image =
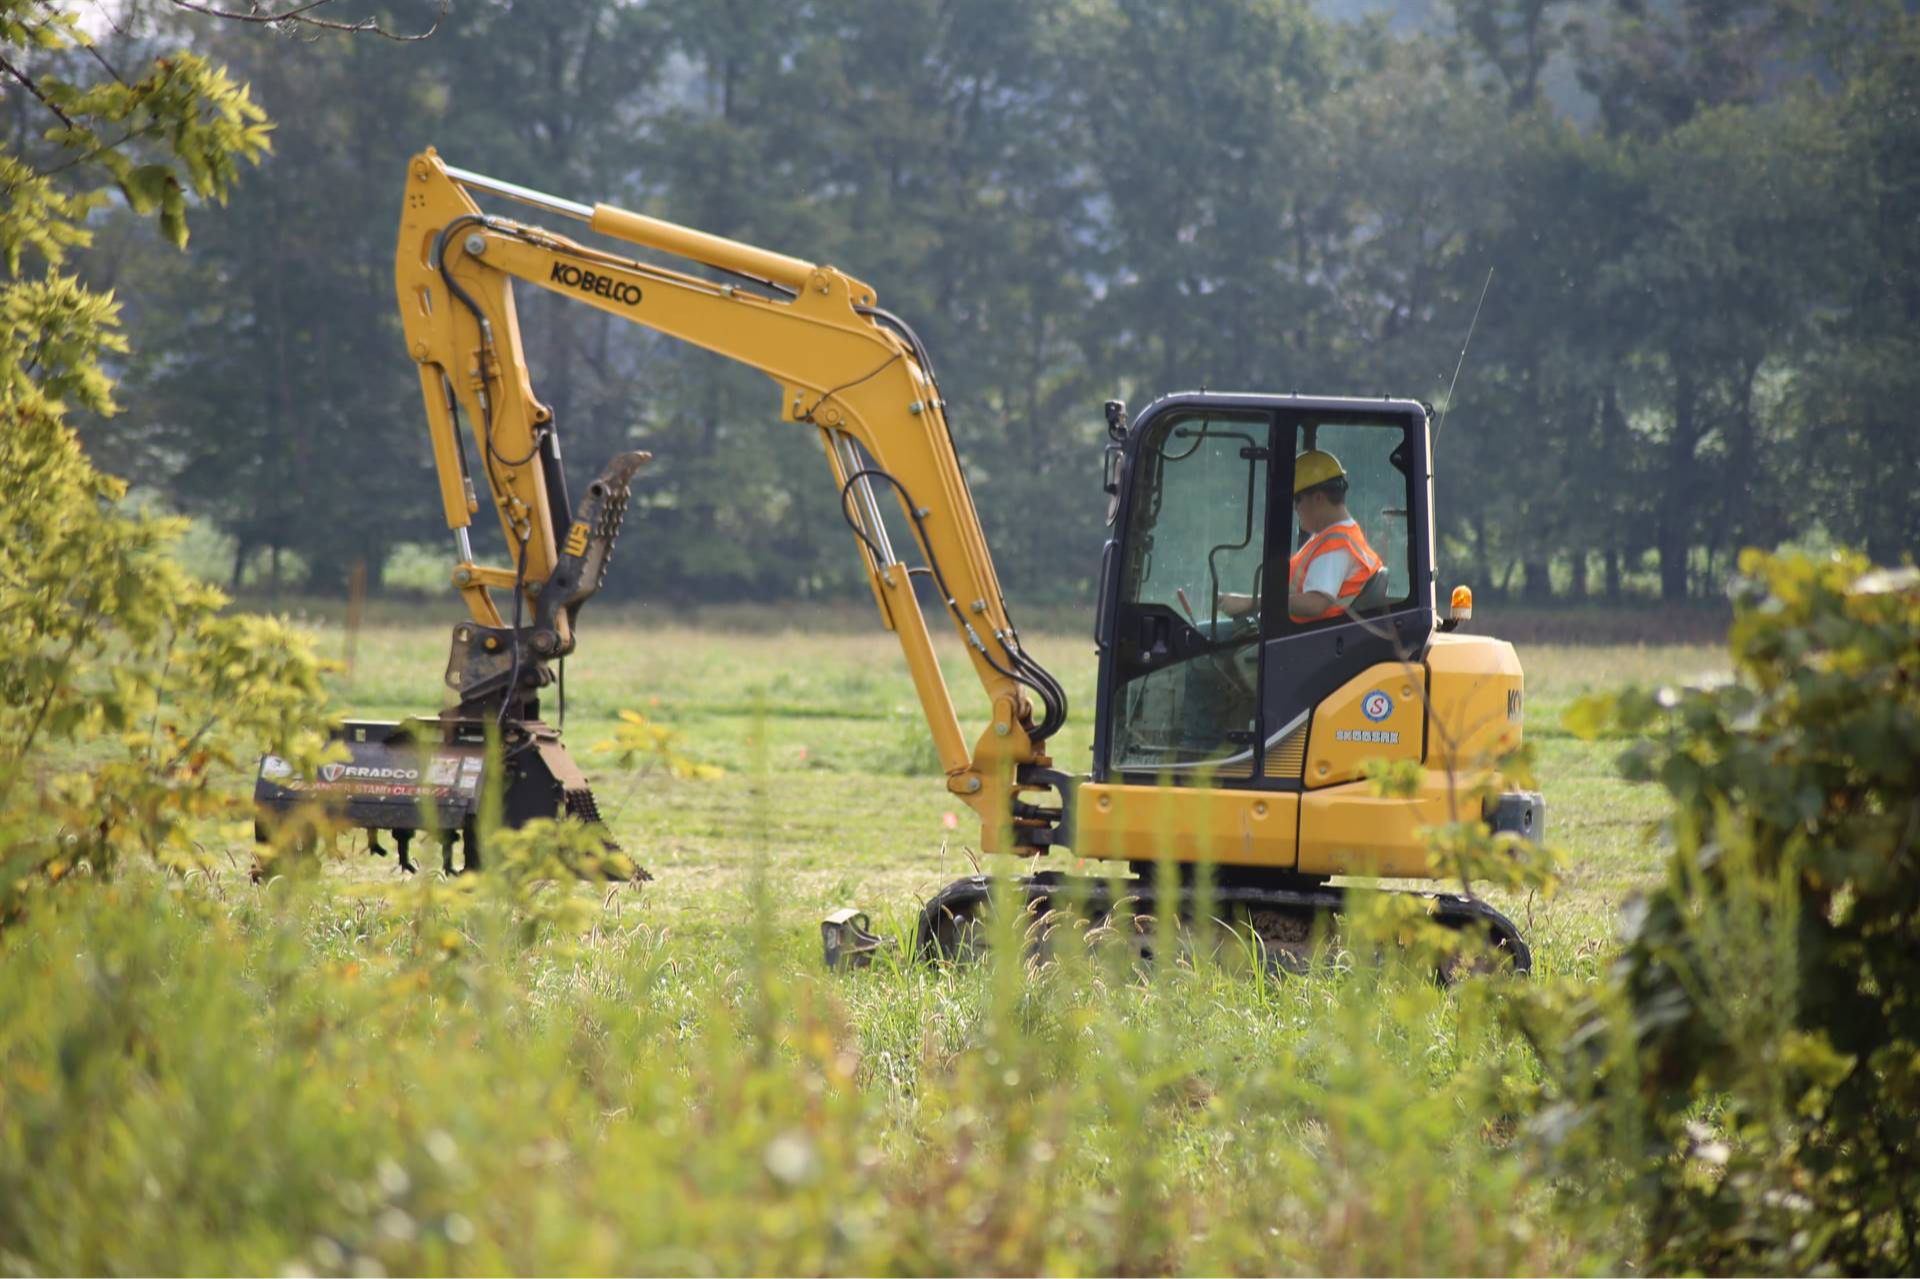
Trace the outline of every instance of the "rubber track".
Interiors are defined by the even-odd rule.
[[[1514,973],[1531,973],[1532,952],[1511,919],[1484,901],[1457,894],[1371,889],[1352,889],[1340,886],[1266,887],[1223,885],[1213,887],[1210,897],[1216,908],[1237,906],[1251,909],[1308,910],[1324,916],[1342,913],[1350,892],[1392,892],[1398,896],[1413,896],[1434,903],[1434,919],[1446,927],[1463,929],[1478,925],[1512,956]],[[954,881],[929,900],[921,912],[916,929],[915,954],[927,960],[939,960],[952,952],[952,924],[975,913],[992,898],[992,880],[986,875],[973,875]],[[1113,904],[1109,880],[1047,873],[1013,880],[1015,890],[1025,895],[1028,910],[1047,910],[1056,892],[1066,899],[1083,901],[1088,912],[1106,912]],[[1155,914],[1157,890],[1140,880],[1122,880],[1123,897],[1136,903],[1136,914]],[[1196,890],[1184,885],[1181,890],[1181,917],[1190,917]]]

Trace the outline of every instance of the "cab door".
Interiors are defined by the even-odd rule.
[[[1100,625],[1102,706],[1095,747],[1095,776],[1178,785],[1257,785],[1263,744],[1261,598],[1267,587],[1274,421],[1266,409],[1175,403],[1139,426],[1128,450],[1128,491],[1121,507],[1119,537],[1109,546],[1107,600]]]
[[[1267,782],[1283,790],[1315,785],[1306,762],[1313,711],[1345,684],[1381,663],[1421,662],[1434,625],[1427,417],[1421,405],[1403,401],[1362,409],[1347,401],[1337,407],[1314,407],[1310,401],[1278,410],[1275,422],[1276,467],[1268,524],[1272,537],[1264,596],[1275,603],[1263,611],[1262,708]],[[1343,603],[1342,613],[1332,617],[1299,616],[1289,604],[1297,580],[1290,561],[1316,530],[1303,527],[1292,496],[1295,458],[1311,449],[1331,453],[1346,476],[1345,512],[1382,564],[1382,582]],[[1413,722],[1391,725],[1396,734],[1411,731],[1416,759],[1424,743],[1424,719],[1416,710]]]

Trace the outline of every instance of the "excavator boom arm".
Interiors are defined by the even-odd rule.
[[[909,328],[878,308],[871,287],[837,270],[605,205],[587,206],[449,167],[430,149],[411,161],[396,256],[396,284],[406,337],[420,374],[445,514],[461,555],[452,574],[478,624],[501,626],[494,588],[535,592],[547,580],[572,529],[552,413],[533,393],[514,304],[513,281],[533,285],[759,369],[778,386],[781,419],[817,430],[885,626],[898,636],[951,790],[981,815],[986,848],[1052,843],[1053,821],[1020,796],[1054,784],[1043,745],[1065,714],[1060,686],[1021,649],[948,428],[928,357]],[[912,580],[928,576],[988,698],[993,721],[969,751]],[[540,227],[482,213],[475,192],[509,199],[586,223],[596,232],[702,263],[743,282],[720,283],[593,248]],[[481,500],[460,423],[464,417],[514,563],[510,569],[475,562],[467,530]],[[883,504],[889,495],[903,514],[924,565],[908,567],[891,538]],[[1030,689],[1044,704],[1042,722],[1034,724]]]

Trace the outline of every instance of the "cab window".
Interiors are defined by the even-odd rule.
[[[1181,777],[1251,775],[1251,738],[1258,721],[1260,615],[1265,574],[1271,423],[1264,413],[1173,414],[1149,427],[1136,456],[1138,474],[1127,524],[1116,635],[1122,679],[1114,717],[1113,764],[1121,769]]]
[[[1342,419],[1297,423],[1294,432],[1296,491],[1291,518],[1288,621],[1295,627],[1339,623],[1348,615],[1373,616],[1406,606],[1412,599],[1409,453],[1405,420],[1370,422]],[[1328,457],[1337,462],[1345,490],[1329,484],[1316,494],[1297,495],[1303,480],[1328,472]],[[1301,587],[1312,588],[1314,604],[1327,597],[1336,598],[1343,612],[1328,616],[1326,609],[1300,605]],[[1378,563],[1371,573],[1363,550]]]

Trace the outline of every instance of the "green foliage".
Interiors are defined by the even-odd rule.
[[[1745,555],[1731,642],[1737,679],[1719,688],[1630,692],[1589,702],[1578,718],[1588,728],[1609,723],[1638,738],[1621,759],[1627,777],[1657,783],[1671,796],[1666,881],[1627,911],[1622,952],[1604,985],[1559,1011],[1557,1029],[1540,1030],[1562,1094],[1541,1125],[1564,1161],[1619,1154],[1616,1175],[1646,1218],[1645,1265],[1652,1270],[1911,1273],[1920,1248],[1920,958],[1914,949],[1920,906],[1920,571],[1871,569],[1858,555],[1770,557]]]
[[[1029,973],[1017,961],[955,973],[887,963],[843,984],[822,978],[808,937],[756,951],[752,927],[671,938],[620,888],[606,907],[584,886],[595,928],[579,936],[544,928],[530,946],[517,913],[483,887],[459,900],[342,898],[315,884],[194,879],[168,887],[132,882],[64,902],[0,937],[0,958],[18,978],[0,985],[0,1256],[11,1269],[62,1271],[723,1273],[1509,1272],[1576,1267],[1589,1245],[1542,1226],[1524,1162],[1481,1117],[1501,1075],[1525,1065],[1483,998],[1456,999],[1419,977],[1387,972],[1262,988],[1209,968],[1171,968],[1144,981],[1068,962]]]
[[[39,172],[12,154],[0,154],[0,183],[10,204],[5,219],[0,221],[0,254],[4,255],[9,274],[19,274],[24,254],[29,248],[54,265],[63,262],[67,250],[87,244],[88,236],[81,224],[93,202],[85,195],[62,190],[50,176]]]
[[[109,873],[126,853],[138,851],[178,865],[196,859],[196,823],[247,816],[246,798],[233,783],[261,748],[311,761],[323,742],[313,727],[324,696],[311,643],[282,621],[221,613],[225,598],[186,574],[170,557],[179,523],[118,510],[121,485],[92,468],[71,434],[51,413],[16,406],[0,441],[0,503],[12,514],[0,537],[0,831],[0,920],[17,913],[33,888],[85,864],[95,875]]]
[[[181,525],[120,509],[125,486],[94,468],[65,419],[70,409],[113,413],[113,385],[102,362],[126,354],[115,301],[61,270],[68,253],[90,242],[85,220],[103,197],[75,184],[115,181],[135,213],[155,216],[168,239],[185,243],[185,193],[222,199],[242,162],[262,153],[266,126],[244,88],[193,54],[159,61],[137,82],[104,75],[89,85],[44,72],[36,79],[15,65],[86,43],[74,19],[46,5],[9,1],[0,5],[0,49],[7,70],[58,124],[39,158],[0,154],[7,201],[0,209],[0,244],[9,272],[0,283],[0,504],[9,514],[0,535],[0,924],[19,916],[36,891],[84,870],[106,877],[133,851],[177,868],[203,860],[195,838],[210,823],[247,813],[232,781],[263,745],[311,762],[322,744],[313,727],[322,699],[319,665],[308,643],[280,621],[222,614],[225,599],[184,573],[169,554]],[[22,277],[31,257],[41,259],[42,275]]]
[[[113,182],[137,217],[155,216],[166,238],[184,248],[187,194],[223,202],[243,162],[256,161],[267,151],[267,124],[245,87],[192,52],[155,59],[147,76],[130,82],[104,63],[74,63],[95,71],[92,81],[74,80],[44,66],[29,74],[32,58],[53,59],[92,47],[76,16],[31,0],[0,0],[0,52],[18,104],[44,112],[42,142],[26,153],[0,152],[0,252],[7,268],[0,290],[0,407],[9,422],[39,414],[59,420],[70,398],[97,415],[116,411],[99,357],[127,351],[125,339],[112,332],[119,312],[110,295],[96,293],[61,271],[71,251],[90,245],[89,215],[108,202],[100,182]],[[22,276],[35,255],[46,271],[39,279]]]
[[[1507,832],[1496,833],[1479,816],[1495,793],[1495,779],[1504,788],[1533,786],[1531,743],[1507,753],[1473,775],[1449,777],[1454,818],[1422,829],[1420,834],[1438,879],[1451,880],[1463,894],[1476,895],[1486,888],[1513,898],[1550,900],[1558,890],[1566,855],[1557,848]],[[1386,894],[1363,897],[1354,912],[1359,933],[1403,950],[1410,962],[1445,971],[1460,962],[1469,962],[1479,940],[1432,922],[1432,905],[1415,896]],[[1409,799],[1418,794],[1425,774],[1423,760],[1370,759],[1362,764],[1374,794]]]
[[[621,710],[612,738],[596,743],[593,750],[613,754],[622,769],[648,772],[658,769],[673,777],[691,780],[711,780],[724,776],[724,770],[714,765],[699,762],[688,757],[681,742],[682,734],[677,730],[649,720],[636,710]]]
[[[168,877],[134,865],[96,892],[48,894],[0,946],[0,1267],[32,1271],[489,1271],[1616,1272],[1638,1247],[1639,1207],[1603,1162],[1543,1168],[1516,1135],[1543,1082],[1502,1010],[1533,983],[1492,980],[1435,988],[1419,957],[1355,964],[1340,952],[1306,978],[1279,980],[1203,952],[1142,967],[1122,948],[1062,951],[1051,964],[945,972],[894,961],[840,981],[819,973],[818,914],[849,902],[872,907],[881,931],[901,935],[930,887],[971,868],[958,854],[937,862],[944,790],[886,773],[891,708],[913,696],[885,635],[743,635],[619,626],[569,700],[569,732],[610,737],[636,687],[672,690],[647,718],[672,725],[726,776],[693,782],[653,768],[623,800],[619,780],[598,779],[617,834],[659,877],[642,888],[601,879],[596,845],[557,865],[536,831],[529,857],[494,835],[480,875],[404,877],[364,854],[249,883],[246,831],[205,830],[213,867]],[[1705,650],[1528,650],[1530,721],[1556,822],[1582,854],[1559,895],[1537,913],[1501,893],[1549,972],[1588,974],[1604,960],[1613,899],[1648,863],[1627,837],[1656,800],[1605,767],[1614,748],[1553,733],[1551,715],[1578,688],[1673,678],[1716,662]],[[376,610],[361,636],[357,713],[405,713],[433,686],[445,631],[406,609]],[[1083,650],[1060,673],[1088,696],[1095,663]],[[1588,1192],[1577,1202],[1552,1195],[1555,1174]],[[321,646],[334,651],[342,631],[316,619]]]
[[[114,298],[68,273],[94,235],[141,250],[145,226],[178,245],[194,201],[220,201],[267,138],[252,98],[204,55],[139,48],[140,74],[107,75],[53,5],[0,0],[7,105],[46,129],[13,131],[0,175],[0,972],[0,1270],[1211,1271],[1915,1270],[1917,983],[1920,585],[1855,559],[1748,561],[1729,686],[1592,701],[1569,724],[1629,741],[1628,772],[1671,796],[1665,880],[1633,908],[1618,956],[1559,942],[1570,964],[1615,961],[1598,986],[1432,985],[1414,963],[1340,964],[1279,984],[1164,946],[1148,972],[1122,947],[1026,965],[1004,945],[981,971],[935,972],[886,959],[857,982],[821,981],[810,935],[757,909],[847,891],[884,843],[900,897],[925,895],[928,868],[896,847],[950,800],[890,789],[887,692],[864,681],[778,715],[689,677],[685,696],[762,762],[745,781],[698,762],[675,729],[623,717],[611,745],[657,792],[644,828],[683,864],[678,913],[639,913],[632,861],[575,827],[482,831],[487,874],[337,889],[340,867],[246,883],[216,853],[246,843],[242,770],[260,745],[311,765],[321,667],[282,622],[234,616],[172,563],[170,523],[129,514],[68,427],[115,408],[110,367],[133,370],[142,444],[184,460],[175,489],[254,546],[295,529],[326,580],[364,512],[390,513],[423,454],[408,387],[342,374],[391,349],[390,199],[370,176],[399,168],[393,117],[442,122],[456,160],[571,194],[614,197],[868,274],[940,352],[984,511],[1012,583],[1056,591],[1075,537],[1090,572],[1098,537],[1088,406],[1117,381],[1135,396],[1196,382],[1343,387],[1444,370],[1488,256],[1507,263],[1479,343],[1478,419],[1448,428],[1474,500],[1442,503],[1443,531],[1488,584],[1518,558],[1604,546],[1614,567],[1654,550],[1671,594],[1690,591],[1689,556],[1787,529],[1810,493],[1849,536],[1911,545],[1913,324],[1915,19],[1902,10],[1848,9],[1868,38],[1841,52],[1785,46],[1766,7],[1684,2],[1575,41],[1606,117],[1598,130],[1544,117],[1556,18],[1532,0],[1456,6],[1505,93],[1491,100],[1458,49],[1273,3],[618,5],[485,6],[423,55],[334,49],[275,59],[274,89],[304,122],[271,185],[214,227],[208,269],[129,251],[121,296],[153,298],[127,351]],[[698,357],[619,356],[604,321],[540,303],[526,313],[563,420],[588,424],[582,462],[655,433],[672,438],[651,518],[664,585],[686,593],[830,593],[847,559],[807,438],[748,433],[766,392]],[[1435,858],[1508,899],[1553,888],[1556,860],[1464,823],[1428,832]],[[756,846],[746,927],[734,805],[804,846],[776,875]],[[1355,938],[1421,942],[1418,906],[1389,898],[1352,919]],[[1817,84],[1764,89],[1785,49],[1816,59]],[[846,775],[799,765],[829,731]],[[1570,474],[1596,490],[1579,511],[1558,499]],[[1581,848],[1623,820],[1589,811]]]
[[[156,216],[163,236],[180,249],[187,243],[186,194],[222,201],[238,176],[242,161],[256,160],[268,149],[266,116],[224,70],[189,52],[157,59],[149,75],[133,84],[103,80],[83,86],[50,77],[44,84],[48,105],[72,122],[47,133],[48,140],[106,170],[136,216]],[[132,141],[163,138],[167,157],[160,162],[141,163],[124,148]]]
[[[97,178],[112,180],[136,216],[155,216],[165,239],[185,248],[187,194],[223,202],[245,161],[257,161],[268,148],[266,117],[244,86],[199,55],[183,51],[153,60],[146,75],[130,82],[114,72],[83,82],[52,73],[41,75],[28,89],[58,122],[43,137]],[[6,172],[9,196],[22,202],[21,220],[0,233],[9,271],[18,274],[21,246],[30,245],[58,264],[66,248],[83,246],[88,239],[74,230],[80,214],[103,200],[98,191],[79,196],[61,193],[47,177],[13,161]],[[5,0],[0,5],[0,48],[45,55],[92,44],[74,16],[33,0]]]
[[[1489,265],[1499,265],[1439,454],[1436,523],[1444,580],[1539,598],[1648,591],[1718,600],[1738,547],[1776,545],[1822,525],[1886,563],[1920,540],[1920,512],[1901,486],[1920,463],[1899,407],[1913,400],[1920,336],[1908,284],[1918,273],[1920,17],[1886,0],[1678,0],[1654,13],[1617,0],[1458,0],[1449,25],[1339,20],[1354,6],[1152,0],[818,0],[731,6],[550,0],[461,6],[425,45],[310,44],[298,56],[229,28],[161,21],[126,42],[143,53],[177,39],[251,77],[278,119],[299,121],[230,208],[196,218],[198,267],[157,256],[124,216],[100,218],[101,259],[156,302],[135,311],[134,410],[109,433],[118,445],[164,459],[167,497],[233,537],[236,575],[270,549],[296,552],[313,591],[343,590],[356,558],[378,572],[399,542],[444,547],[420,410],[391,299],[394,198],[408,153],[428,139],[459,164],[582,200],[604,199],[854,271],[929,342],[1001,577],[1019,599],[1085,600],[1102,543],[1098,402],[1202,386],[1443,396]],[[579,486],[612,451],[641,445],[660,459],[638,494],[651,548],[645,575],[615,573],[609,588],[676,600],[842,598],[860,587],[813,439],[777,426],[762,376],[526,287],[517,296],[539,394],[554,410]]]
[[[629,855],[608,848],[603,834],[579,822],[538,819],[516,830],[499,826],[496,814],[481,822],[477,838],[484,855],[484,872],[454,875],[416,873],[399,882],[354,885],[344,896],[386,905],[411,922],[411,943],[425,952],[458,952],[471,943],[478,930],[520,949],[539,945],[555,956],[572,953],[576,942],[599,921],[598,900],[575,890],[580,883],[629,884],[645,878]],[[283,855],[272,860],[273,869],[288,864]]]

